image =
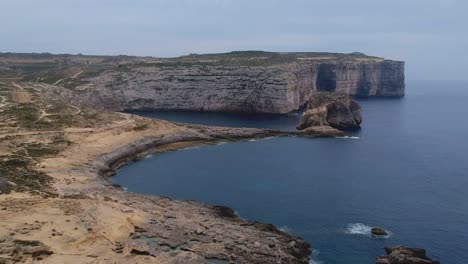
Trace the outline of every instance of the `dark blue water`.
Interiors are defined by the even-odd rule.
[[[430,256],[447,264],[463,264],[468,256],[468,124],[468,82],[442,82],[412,81],[407,84],[407,96],[402,99],[377,99],[361,100],[365,120],[361,131],[355,133],[361,139],[330,139],[278,138],[249,142],[231,143],[159,154],[122,168],[113,180],[134,192],[163,195],[181,199],[193,199],[212,204],[221,204],[234,208],[242,217],[274,224],[306,239],[317,250],[316,261],[337,264],[356,264],[375,263],[375,257],[384,253],[383,246],[399,244],[427,249]],[[262,127],[291,129],[296,125],[297,115],[248,117],[232,115],[180,113],[155,113],[151,116],[181,121],[221,125],[253,126],[257,118]],[[367,229],[371,226],[380,226],[392,232],[389,238],[372,238]]]
[[[216,113],[206,112],[202,113],[198,112],[170,111],[160,112],[131,111],[131,113],[148,117],[170,120],[176,122],[199,124],[213,126],[238,127],[261,128],[267,128],[288,131],[295,131],[301,117],[301,113],[297,112],[283,115],[267,114],[247,114],[225,113]]]

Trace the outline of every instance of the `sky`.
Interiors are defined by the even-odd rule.
[[[407,79],[426,80],[468,80],[468,0],[462,0],[0,0],[0,52],[40,52],[106,55],[133,55],[167,57],[196,53],[212,53],[239,50],[292,51],[362,52],[371,55],[406,61]]]

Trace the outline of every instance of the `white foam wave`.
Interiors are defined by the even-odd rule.
[[[346,225],[345,232],[345,233],[349,234],[358,235],[363,235],[371,237],[374,237],[371,232],[373,227],[366,225],[362,223],[353,223]],[[382,238],[387,238],[391,236],[392,234],[390,231],[386,230],[385,230],[387,233],[387,235],[383,236],[378,236]]]
[[[323,262],[318,260],[311,259],[309,262],[309,264],[323,264]]]
[[[242,217],[238,211],[236,210],[235,209],[234,213],[237,217],[242,218]]]
[[[183,151],[189,150],[198,149],[202,147],[200,146],[190,146],[188,147],[179,149]]]
[[[291,234],[292,230],[290,227],[286,226],[282,226],[278,228],[279,230],[286,233]]]
[[[323,264],[323,262],[319,260],[318,261],[318,256],[320,252],[318,249],[313,249],[312,251],[311,258],[309,262],[309,264]]]
[[[276,136],[269,136],[271,137],[259,138],[250,139],[247,141],[252,142],[262,140],[267,140],[277,138]]]
[[[361,137],[353,136],[344,136],[342,137],[337,137],[335,138],[346,139],[361,139]]]
[[[371,233],[372,227],[361,223],[353,223],[347,225],[345,231],[348,234],[354,234],[365,235],[369,235],[370,237]]]

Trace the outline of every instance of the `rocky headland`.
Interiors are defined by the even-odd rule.
[[[1,54],[0,85],[0,263],[256,263],[308,263],[311,251],[309,244],[302,239],[280,231],[272,225],[249,221],[236,216],[231,208],[207,205],[193,201],[179,201],[163,197],[139,195],[126,192],[105,179],[119,167],[152,153],[226,141],[289,135],[328,137],[345,135],[326,118],[327,126],[312,126],[297,132],[285,132],[261,129],[227,128],[180,124],[107,111],[146,109],[286,113],[314,103],[310,98],[319,91],[340,91],[347,95],[370,96],[402,96],[404,92],[403,63],[357,54],[240,52],[210,55],[193,55],[171,59],[119,56],[115,57],[36,54]]]

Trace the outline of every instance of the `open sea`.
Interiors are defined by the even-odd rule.
[[[381,98],[359,99],[363,109],[364,121],[361,130],[352,132],[353,138],[314,139],[293,137],[273,138],[255,141],[230,143],[157,154],[122,168],[112,180],[133,192],[166,196],[178,199],[197,200],[209,204],[230,206],[243,218],[274,224],[283,230],[307,239],[314,250],[312,263],[347,264],[373,264],[377,255],[384,255],[384,247],[388,245],[402,245],[427,249],[428,256],[445,264],[464,264],[468,258],[468,81],[408,81],[405,98]],[[141,115],[181,122],[213,125],[268,128],[294,130],[300,117],[298,113],[283,115],[253,115],[177,112],[140,112]],[[386,238],[375,238],[370,235],[370,227],[382,227],[390,233]]]

